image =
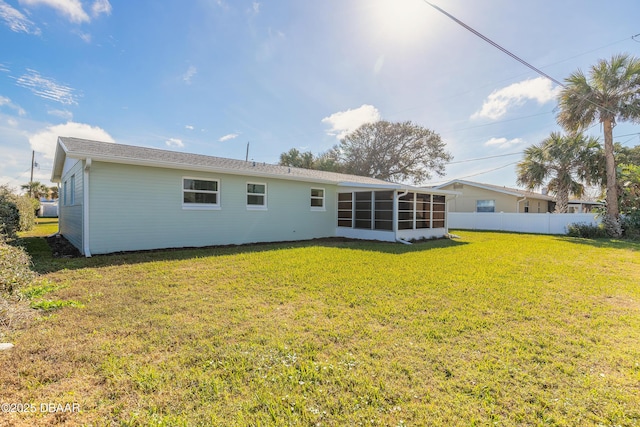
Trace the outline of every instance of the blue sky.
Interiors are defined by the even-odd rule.
[[[92,0],[0,0],[0,183],[15,187],[28,182],[32,148],[39,166],[33,178],[49,184],[56,136],[73,136],[196,153],[243,159],[249,141],[251,159],[276,164],[281,153],[294,147],[320,154],[339,142],[339,137],[370,120],[411,121],[440,133],[454,157],[445,177],[433,177],[432,184],[458,178],[506,186],[516,186],[515,165],[523,149],[560,130],[555,120],[557,87],[459,26],[420,0],[233,1],[229,0],[152,1]],[[578,69],[586,70],[598,60],[622,52],[640,57],[640,22],[640,3],[636,0],[612,0],[606,3],[580,0],[431,0],[439,6],[559,81]],[[628,146],[640,145],[639,125],[620,123],[614,130],[616,140]],[[597,124],[588,132],[598,137],[602,131]]]

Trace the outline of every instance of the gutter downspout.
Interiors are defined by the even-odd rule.
[[[447,199],[447,196],[445,196],[445,210],[446,208],[445,215],[445,229],[446,235],[450,235],[449,232],[449,212],[450,214],[449,207],[449,203],[452,199],[454,201],[458,198],[459,194],[455,194],[452,198]],[[433,211],[432,210],[431,215],[433,215]]]
[[[409,242],[398,237],[397,236],[398,211],[399,198],[405,195],[409,192],[409,188],[406,188],[403,193],[398,193],[396,197],[396,203],[394,203],[394,215],[395,219],[394,224],[395,232],[396,236],[395,237],[396,241],[402,243],[406,245],[411,245],[413,244]]]
[[[91,257],[90,247],[89,240],[89,174],[92,162],[91,158],[87,158],[85,161],[85,166],[83,172],[83,250],[85,257]]]
[[[527,199],[526,195],[523,199],[517,201],[516,212],[516,213],[520,213],[520,202],[526,201]]]

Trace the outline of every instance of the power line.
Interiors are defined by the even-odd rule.
[[[531,64],[516,55],[492,40],[447,12],[439,7],[426,0],[422,0],[427,4],[452,20],[488,43],[509,56],[542,76],[564,88],[564,84],[545,73]]]
[[[463,163],[489,159],[495,158],[504,157],[523,154],[523,151],[519,151],[521,152],[509,153],[503,154],[477,158],[468,159],[456,161],[451,162],[447,163],[447,165]]]
[[[439,181],[430,183],[430,185],[437,185],[443,183],[449,182],[453,180],[460,179],[464,179],[481,175],[505,168],[516,164],[520,162],[512,162],[492,169],[483,171],[476,173],[460,177],[448,179],[444,181]]]
[[[475,35],[509,56],[532,70],[538,74],[559,85],[560,87],[565,88],[565,85],[542,71],[513,53],[492,40],[439,7],[431,3],[427,0],[422,0],[427,4],[452,20]],[[615,112],[597,103],[585,96],[582,99],[602,110],[606,111],[611,114],[617,115]]]

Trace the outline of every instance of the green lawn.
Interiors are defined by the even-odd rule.
[[[73,303],[56,310],[44,311],[31,328],[13,334],[14,350],[0,353],[0,402],[79,404],[80,413],[0,414],[0,423],[32,425],[119,425],[128,426],[289,425],[478,426],[493,425],[640,426],[640,244],[615,241],[498,233],[458,231],[460,238],[409,245],[363,242],[311,242],[214,249],[169,251],[94,257],[90,259],[51,259],[35,236],[27,239],[36,267],[50,283],[41,299]]]

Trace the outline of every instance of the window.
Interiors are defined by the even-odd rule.
[[[353,198],[352,193],[338,193],[338,227],[352,227],[353,209]]]
[[[375,198],[374,213],[375,218],[374,229],[379,230],[386,230],[390,231],[393,230],[393,211],[394,191],[374,191]]]
[[[476,212],[495,212],[495,200],[477,200],[476,207]]]
[[[441,195],[432,195],[432,228],[445,228],[446,203],[446,197]]]
[[[427,228],[431,228],[431,195],[427,194],[416,194],[416,229]]]
[[[368,191],[364,192],[355,192],[355,223],[354,227],[362,229],[371,229],[372,221],[372,191]]]
[[[325,211],[325,190],[321,188],[311,188],[310,195],[310,204],[311,210],[318,211]]]
[[[524,206],[524,213],[529,213],[529,201],[525,201]]]
[[[192,178],[183,178],[183,207],[194,208],[219,208],[219,181],[215,180],[207,180]]]
[[[68,205],[68,181],[64,181],[63,186],[63,205],[66,206]]]
[[[70,192],[69,203],[70,205],[74,205],[75,203],[75,175],[72,175],[70,179],[70,189],[69,187]]]
[[[267,185],[264,183],[247,183],[247,209],[266,209],[266,197]]]
[[[407,193],[407,194],[400,196],[398,200],[398,230],[413,229],[414,227],[414,221],[415,193]]]

